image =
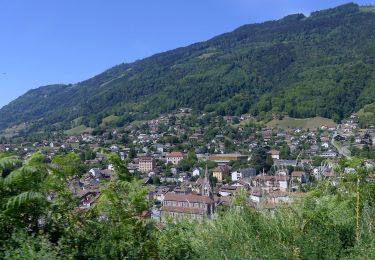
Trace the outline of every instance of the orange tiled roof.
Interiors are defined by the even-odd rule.
[[[171,192],[169,192],[165,194],[164,201],[177,201],[182,202],[199,203],[203,203],[210,204],[214,203],[213,199],[212,199],[208,197],[199,195],[191,194],[179,194]]]
[[[166,156],[170,157],[183,157],[183,153],[181,152],[172,152]]]

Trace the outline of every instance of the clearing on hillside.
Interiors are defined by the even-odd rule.
[[[86,132],[90,133],[94,130],[91,128],[89,128],[83,125],[79,125],[81,126],[78,126],[69,130],[65,131],[65,134],[75,136],[75,135],[79,135]]]
[[[119,117],[114,115],[110,115],[110,116],[103,118],[102,121],[101,126],[104,127],[108,125],[115,124],[119,119]]]
[[[283,120],[275,119],[274,119],[268,123],[267,124],[268,127],[276,128],[289,129],[295,128],[312,129],[316,129],[324,125],[324,126],[331,127],[336,127],[337,124],[333,121],[333,120],[321,117],[307,118],[306,119],[292,118],[291,118],[287,116],[282,119]]]

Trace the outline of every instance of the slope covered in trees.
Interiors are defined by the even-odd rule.
[[[135,119],[150,118],[160,113],[167,112],[180,107],[190,107],[196,110],[214,111],[222,115],[250,113],[261,118],[270,118],[274,115],[287,114],[292,117],[306,117],[321,116],[338,120],[361,108],[365,105],[375,101],[375,15],[371,8],[362,8],[354,4],[347,4],[340,7],[312,13],[308,18],[301,14],[290,15],[280,20],[242,26],[232,32],[221,35],[207,41],[159,54],[128,64],[122,64],[112,68],[97,76],[74,85],[53,85],[32,90],[0,110],[0,129],[25,122],[29,122],[30,132],[47,126],[51,129],[72,129],[72,120],[79,118],[79,123],[91,127],[97,127],[108,115],[115,115],[119,117],[115,123],[120,126]]]

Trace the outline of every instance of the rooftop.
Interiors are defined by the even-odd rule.
[[[171,192],[166,193],[164,199],[166,201],[177,201],[181,202],[198,203],[202,203],[211,204],[215,202],[210,198],[205,196],[204,196],[192,194],[179,194]]]

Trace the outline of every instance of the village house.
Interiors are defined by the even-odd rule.
[[[166,157],[167,164],[168,163],[172,163],[174,165],[178,165],[179,162],[184,159],[184,157],[183,153],[179,152],[171,152],[173,153],[169,153]]]
[[[139,160],[138,165],[139,165],[138,169],[140,172],[147,173],[153,171],[155,167],[155,162],[153,158],[148,156],[143,156],[145,157],[140,157]]]
[[[272,129],[266,128],[264,129],[262,129],[262,137],[265,143],[266,141],[266,143],[271,140],[272,136]]]
[[[329,150],[331,151],[328,151],[321,153],[321,157],[326,158],[333,158],[337,156],[337,153],[333,151]]]
[[[370,159],[368,159],[363,162],[365,167],[368,169],[373,168],[375,165],[374,161]]]
[[[322,173],[322,178],[330,181],[332,185],[336,186],[337,184],[337,179],[338,179],[336,175],[333,171],[326,171]]]
[[[165,153],[164,152],[166,148],[165,145],[161,144],[155,144],[154,146],[157,151],[157,152],[161,153]]]
[[[240,184],[235,184],[237,185],[224,185],[219,188],[218,193],[220,196],[224,197],[228,196],[232,196],[239,192],[246,187]]]
[[[370,182],[375,182],[375,173],[370,173],[372,174],[368,174],[367,181]]]
[[[273,176],[263,175],[259,175],[252,178],[252,186],[255,187],[261,188],[261,189],[269,192],[273,190],[275,190],[288,191],[289,183],[289,176]]]
[[[206,218],[211,219],[213,215],[215,207],[213,199],[207,196],[203,196],[195,194],[183,194],[168,192],[165,196],[163,201],[163,205],[161,208],[161,218],[164,222],[170,218],[176,221],[177,220],[187,219],[188,220],[202,220]]]
[[[95,139],[96,138],[92,135],[87,133],[83,133],[81,136],[81,140],[84,142],[93,142]]]
[[[305,193],[297,192],[290,192],[278,190],[267,192],[268,191],[263,191],[257,188],[253,188],[251,192],[250,193],[249,198],[253,205],[253,206],[257,207],[270,204],[275,205],[281,204],[290,203],[300,198],[302,198]]]
[[[291,180],[295,183],[301,183],[305,182],[305,173],[302,171],[293,171],[291,175]]]
[[[229,175],[230,169],[228,166],[220,166],[213,169],[213,177],[215,177],[216,178],[218,182],[222,182],[225,178],[225,177]]]
[[[86,160],[85,159],[84,164],[88,165],[92,165],[100,163],[99,160],[95,159],[91,160]]]
[[[231,173],[231,179],[234,183],[235,182],[243,178],[246,178],[251,177],[256,175],[256,170],[252,168],[247,168],[249,169],[244,169],[235,171]]]
[[[79,208],[82,209],[86,209],[91,207],[95,202],[99,196],[100,195],[99,191],[91,190],[82,190],[81,192],[80,190],[79,196],[78,194],[80,200],[79,204]]]
[[[273,203],[277,204],[282,203],[287,203],[289,200],[289,193],[285,191],[274,191],[270,193],[269,193],[267,197],[268,197],[268,203]]]
[[[163,202],[166,194],[171,190],[171,187],[161,186],[160,186],[156,188],[154,194],[154,199],[158,201]]]
[[[92,168],[94,169],[90,169],[89,172],[93,178],[94,178],[99,181],[101,178],[102,180],[102,174],[101,170],[97,168]]]
[[[276,159],[276,160],[280,159],[280,152],[278,150],[274,150],[274,149],[270,151],[269,154],[271,155],[272,159]]]
[[[253,189],[251,192],[249,197],[251,202],[258,204],[259,203],[263,200],[264,200],[264,197],[262,192],[260,191],[262,190],[257,189]]]
[[[200,176],[200,175],[203,171],[204,170],[200,167],[195,167],[192,172],[192,176]]]
[[[296,167],[298,163],[297,160],[289,160],[275,159],[274,161],[274,165],[277,166],[281,166],[285,167],[289,166]]]
[[[199,142],[203,140],[203,134],[199,133],[194,133],[193,135],[189,137],[189,140],[192,141]]]

